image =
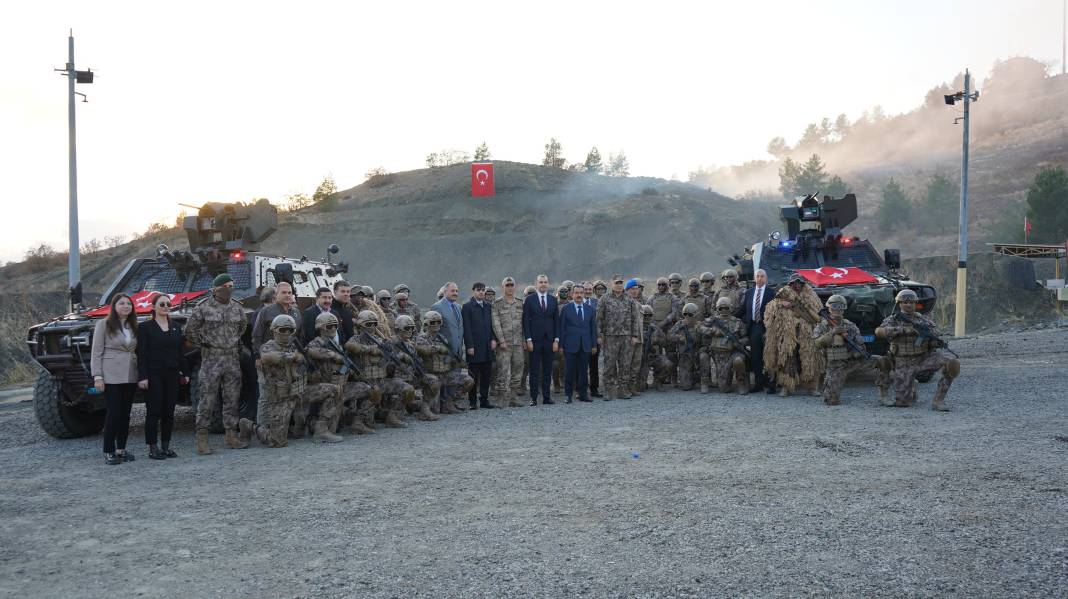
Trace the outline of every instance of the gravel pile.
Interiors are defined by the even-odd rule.
[[[150,462],[141,443],[143,412],[136,408],[130,446],[139,460],[111,468],[102,463],[99,437],[58,442],[41,433],[28,407],[0,410],[0,596],[40,597],[171,596],[200,597],[430,597],[991,596],[1065,596],[1068,592],[1068,442],[1064,403],[1068,338],[1061,330],[962,339],[953,346],[964,358],[963,374],[950,393],[948,415],[928,410],[934,384],[921,385],[921,405],[912,409],[879,408],[869,380],[846,388],[842,407],[826,408],[818,398],[650,393],[634,400],[475,412],[321,447],[300,439],[284,450],[255,447],[197,459],[192,452],[192,413],[179,411],[176,461]]]

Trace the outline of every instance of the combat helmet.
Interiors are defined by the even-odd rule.
[[[715,277],[713,273],[707,271],[700,274],[699,278],[700,282],[705,283],[712,283],[715,281]]]
[[[314,323],[316,331],[331,326],[337,327],[339,324],[338,318],[332,312],[324,312],[317,316]]]
[[[683,307],[682,314],[685,316],[696,316],[699,310],[697,305],[693,303],[688,303]]]
[[[690,278],[688,282],[688,287],[699,287],[700,283],[699,279],[695,278]]]
[[[395,329],[412,332],[416,332],[416,325],[414,319],[407,315],[399,315],[395,321]]]
[[[410,293],[410,287],[402,282],[394,287],[393,292],[395,295],[402,292],[406,293]]]
[[[723,308],[727,308],[728,310],[733,309],[733,302],[731,298],[725,296],[719,298],[716,302],[716,307],[717,311],[721,311]]]
[[[392,299],[392,295],[389,290],[383,289],[378,291],[375,297],[379,301],[386,299]]]
[[[668,282],[671,283],[677,282],[681,284],[683,279],[682,275],[678,273],[671,273],[668,278]]]
[[[604,289],[607,290],[608,286],[606,282],[603,280],[598,279],[598,280],[594,282],[593,288],[596,290],[599,286],[600,287]]]
[[[898,303],[905,301],[917,302],[919,298],[915,291],[911,289],[903,289],[895,296],[895,301]]]
[[[565,287],[570,290],[570,289],[574,287],[575,283],[573,281],[569,280],[564,280],[561,284],[562,287]]]
[[[536,288],[532,285],[528,285],[524,290],[524,296],[528,296],[536,292]]]
[[[736,279],[738,278],[738,274],[736,270],[732,268],[729,268],[724,270],[721,274],[721,278],[724,279],[732,278]]]
[[[430,310],[425,312],[423,316],[423,321],[426,326],[440,326],[443,321],[441,314],[434,310]]]
[[[375,293],[372,287],[365,285],[361,287],[361,291],[364,297],[371,299],[375,299]]]
[[[660,285],[668,286],[668,279],[664,277],[660,277],[656,279],[656,284],[659,288]]]
[[[847,301],[845,297],[839,294],[834,294],[829,297],[826,302],[826,306],[830,309],[840,310],[844,311],[847,307]]]
[[[370,325],[372,324],[377,326],[379,322],[377,315],[373,310],[363,310],[357,315],[356,324],[361,327]]]
[[[290,316],[282,313],[274,318],[271,323],[270,330],[273,332],[283,328],[290,328],[292,333],[296,331],[296,321]]]
[[[646,304],[641,307],[643,317],[647,316],[651,318],[654,314],[654,311],[652,307]]]

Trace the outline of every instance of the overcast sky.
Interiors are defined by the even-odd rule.
[[[332,173],[341,189],[361,183],[367,170],[380,166],[392,171],[421,168],[428,152],[449,148],[471,151],[484,139],[497,159],[537,162],[550,135],[559,138],[569,161],[580,161],[594,144],[604,154],[625,149],[633,174],[684,178],[691,168],[764,158],[768,139],[780,134],[795,142],[806,123],[843,112],[854,118],[878,103],[890,115],[917,107],[927,90],[968,66],[982,78],[996,59],[1024,55],[1047,61],[1060,72],[1062,0],[839,2],[539,2],[242,3],[238,2],[38,2],[9,5],[0,24],[0,158],[7,228],[0,238],[0,260],[18,259],[36,241],[66,249],[67,171],[66,82],[51,70],[66,61],[68,27],[75,30],[77,68],[94,68],[96,83],[78,88],[89,95],[89,103],[78,103],[79,190],[83,239],[143,230],[149,222],[175,218],[180,202],[231,201],[312,191],[324,174]]]

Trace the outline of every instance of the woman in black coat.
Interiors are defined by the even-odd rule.
[[[138,386],[146,392],[146,410],[145,435],[149,458],[158,460],[177,457],[176,453],[169,448],[173,428],[174,413],[180,384],[188,384],[189,367],[183,349],[183,334],[178,323],[170,319],[171,299],[167,294],[159,294],[152,299],[152,317],[138,327]],[[157,449],[157,431],[161,442]]]

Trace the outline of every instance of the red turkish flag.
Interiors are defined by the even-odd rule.
[[[152,308],[152,302],[155,296],[160,294],[160,292],[151,290],[137,292],[130,295],[136,314],[147,314],[151,312]],[[190,300],[201,296],[207,292],[206,290],[197,292],[185,293],[167,294],[171,299],[172,306],[176,308],[185,300]],[[107,316],[110,311],[110,305],[104,305],[84,313],[90,317],[100,317]]]
[[[486,197],[495,195],[493,165],[492,163],[472,163],[471,168],[471,197]]]
[[[873,275],[859,268],[852,267],[844,268],[829,266],[825,266],[815,269],[800,269],[795,271],[815,286],[872,283],[878,281]]]

